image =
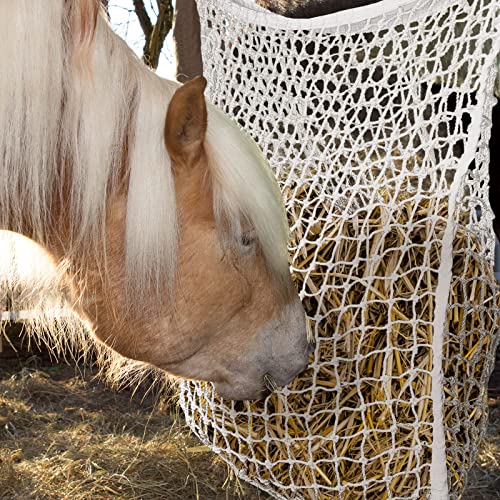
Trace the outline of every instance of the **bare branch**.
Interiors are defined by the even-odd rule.
[[[153,28],[150,37],[146,36],[146,43],[145,45],[143,59],[147,65],[154,69],[158,68],[160,54],[166,37],[172,28],[174,13],[173,6],[171,0],[157,0],[158,8],[158,15],[156,23]]]
[[[153,12],[158,12],[155,25],[151,20],[143,0],[133,0],[134,8],[135,13],[138,19],[145,37],[145,43],[143,53],[143,59],[145,63],[153,69],[157,69],[164,42],[173,25],[174,12],[172,0],[156,0],[157,9],[155,9],[151,0],[151,8]]]
[[[134,8],[138,19],[147,41],[151,36],[153,30],[153,26],[146,9],[143,0],[133,0]]]

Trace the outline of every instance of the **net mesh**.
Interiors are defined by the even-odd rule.
[[[181,403],[192,430],[226,460],[240,476],[279,498],[459,498],[484,429],[486,387],[494,356],[499,322],[498,291],[493,272],[494,237],[488,195],[488,148],[496,57],[499,47],[499,4],[498,0],[392,1],[310,20],[285,19],[252,6],[248,0],[199,0],[204,65],[210,99],[235,118],[257,141],[269,159],[284,195],[292,232],[290,245],[291,265],[317,346],[307,371],[287,387],[258,403],[221,401],[209,384],[184,382],[181,387]]]

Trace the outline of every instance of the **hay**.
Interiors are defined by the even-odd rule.
[[[435,299],[431,292],[436,290],[442,240],[447,218],[447,200],[415,193],[414,185],[398,186],[399,197],[389,188],[377,190],[375,203],[367,203],[359,194],[346,192],[333,206],[330,198],[319,204],[303,202],[323,196],[319,189],[309,185],[290,184],[285,190],[285,197],[296,201],[289,210],[290,223],[295,235],[295,277],[299,289],[306,291],[303,301],[309,316],[318,318],[318,322],[310,322],[318,340],[316,363],[295,380],[283,394],[274,394],[264,402],[244,403],[241,408],[228,406],[217,409],[199,391],[200,406],[193,409],[193,419],[213,444],[251,459],[243,461],[231,452],[230,459],[249,479],[271,480],[276,491],[288,497],[295,491],[307,498],[387,498],[389,489],[396,497],[410,497],[419,487],[429,484],[432,436],[432,410],[431,385],[433,326]],[[469,215],[463,210],[454,242],[453,278],[449,298],[448,320],[444,351],[445,400],[444,412],[447,446],[448,469],[451,474],[451,491],[458,492],[463,486],[476,449],[470,434],[476,436],[484,421],[485,379],[494,346],[491,335],[500,327],[495,307],[500,299],[491,266],[485,263],[479,243],[466,224]],[[215,421],[224,432],[214,432],[209,421]],[[343,492],[337,496],[326,488],[340,488]],[[360,254],[359,238],[365,241]],[[320,486],[317,497],[312,485]],[[320,290],[326,290],[319,304]]]
[[[213,463],[214,455],[203,450],[196,451],[197,440],[191,436],[177,412],[176,397],[150,393],[150,386],[145,382],[134,395],[130,389],[117,393],[95,380],[98,371],[88,367],[82,375],[77,368],[52,363],[47,353],[20,351],[21,356],[30,356],[20,364],[15,358],[0,360],[0,496],[2,500],[27,499],[54,500],[67,499],[80,500],[139,499],[147,500],[228,499],[250,498],[250,491],[246,486],[227,480],[227,468],[219,463]]]

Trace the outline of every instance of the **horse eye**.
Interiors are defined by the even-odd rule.
[[[243,233],[241,237],[241,245],[245,247],[249,247],[253,245],[255,241],[255,235],[251,233]]]

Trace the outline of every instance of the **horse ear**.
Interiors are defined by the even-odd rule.
[[[80,70],[84,70],[89,68],[89,60],[92,45],[95,35],[100,7],[100,0],[74,0],[69,3],[69,19],[70,37],[72,41],[72,57],[73,65]]]
[[[170,102],[167,113],[165,127],[165,141],[167,149],[173,161],[177,164],[188,166],[197,161],[200,157],[207,127],[207,109],[205,99],[203,94],[207,83],[204,77],[196,77],[176,90]]]

